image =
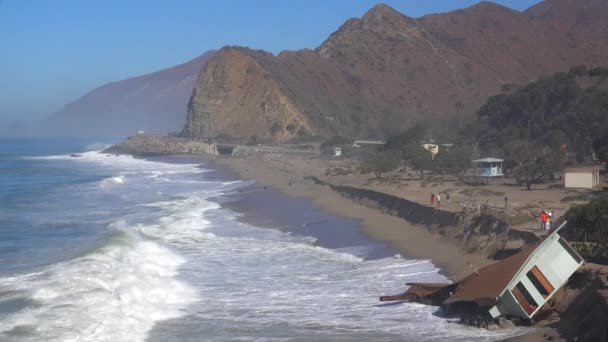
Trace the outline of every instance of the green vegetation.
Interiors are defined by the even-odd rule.
[[[345,137],[339,136],[335,136],[328,140],[327,140],[320,145],[320,148],[323,150],[330,148],[331,148],[344,145],[352,145],[353,141],[354,140]]]
[[[370,173],[374,173],[377,179],[381,179],[383,174],[396,170],[401,164],[401,155],[400,151],[396,150],[387,150],[379,153],[372,159],[365,162],[361,165],[361,172],[365,174]]]
[[[608,259],[608,194],[595,199],[585,205],[572,207],[565,215],[565,219],[569,222],[564,234],[572,243],[577,249],[582,256],[590,260],[604,259]]]
[[[423,127],[419,125],[410,128],[402,132],[392,136],[388,138],[384,148],[389,149],[394,149],[398,150],[405,151],[408,145],[417,144],[423,139],[426,131],[427,130]]]
[[[565,162],[573,159],[580,163],[591,162],[595,154],[601,160],[608,160],[608,93],[598,88],[608,75],[608,68],[596,68],[589,70],[584,66],[573,67],[568,73],[559,73],[531,83],[508,94],[502,94],[492,97],[477,111],[477,121],[461,131],[462,143],[471,145],[505,158],[504,173],[510,173],[530,190],[532,184],[552,179],[554,172],[562,168]],[[578,84],[594,84],[584,89]]]
[[[543,78],[522,87],[506,85],[503,93],[488,99],[487,103],[478,110],[475,121],[460,130],[460,137],[457,142],[458,148],[447,151],[441,150],[433,159],[432,154],[420,145],[429,127],[416,126],[388,138],[384,149],[401,151],[401,160],[423,179],[427,171],[452,175],[463,181],[470,167],[470,160],[485,155],[505,158],[503,172],[512,176],[529,190],[535,184],[554,180],[554,175],[568,163],[587,163],[596,159],[608,162],[608,92],[604,91],[608,77],[608,68],[600,67],[589,69],[584,65],[571,68],[568,73],[558,73],[552,76]],[[581,84],[590,85],[582,89]]]
[[[548,180],[554,180],[554,174],[563,168],[565,157],[563,152],[558,150],[556,151],[546,147],[532,146],[526,142],[511,144],[505,149],[512,161],[519,163],[512,167],[511,173],[519,184],[525,184],[527,190],[531,190],[532,185]]]
[[[431,152],[420,145],[427,129],[425,127],[418,125],[390,137],[383,148],[387,149],[400,151],[403,162],[416,172],[421,180],[424,180],[425,172],[432,171],[437,173],[450,174],[462,180],[465,174],[470,168],[470,152],[463,148],[455,149],[448,151],[444,150],[437,154],[434,160]]]
[[[424,177],[425,170],[429,170],[433,169],[434,162],[432,158],[432,154],[426,149],[420,145],[415,143],[406,145],[402,151],[402,156],[404,161],[408,165],[419,175],[422,181]]]
[[[595,77],[604,78],[602,79],[608,78],[608,67],[596,67],[598,68],[591,69],[588,73],[589,77]]]
[[[608,94],[593,86],[585,90],[578,85],[575,73],[560,73],[550,77],[541,79],[513,92],[510,96],[502,94],[492,97],[478,112],[478,121],[474,130],[483,147],[494,146],[498,148],[506,148],[511,143],[525,141],[530,144],[557,150],[565,146],[570,151],[576,154],[581,161],[589,158],[593,152],[592,141],[608,129]]]
[[[463,181],[466,173],[471,167],[471,163],[470,159],[471,153],[463,148],[459,148],[455,149],[452,149],[448,151],[441,151],[436,156],[433,162],[433,170],[438,173],[447,174],[452,175],[462,181]]]
[[[595,152],[596,156],[596,158],[600,161],[605,163],[608,162],[608,131],[606,131],[599,137],[594,140],[593,144],[593,148]]]

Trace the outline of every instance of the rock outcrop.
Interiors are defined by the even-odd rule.
[[[144,135],[131,136],[125,141],[114,145],[101,152],[103,153],[120,155],[125,154],[138,156],[151,155],[180,154],[205,154],[218,155],[217,145],[203,142],[199,142],[170,136],[152,135]]]
[[[257,132],[258,138],[285,141],[299,135],[309,135],[315,133],[308,119],[300,113],[295,104],[276,79],[268,77],[270,70],[262,64],[264,58],[263,54],[243,49],[227,48],[220,51],[217,57],[211,60],[200,76],[188,107],[187,124],[183,134],[188,138],[211,137],[221,134],[237,137],[250,137],[252,132]]]
[[[518,12],[492,3],[484,2],[462,10],[417,18],[407,17],[382,4],[375,6],[361,18],[350,19],[315,50],[285,51],[277,56],[261,51],[237,47],[224,47],[201,72],[189,104],[184,136],[196,139],[206,139],[220,136],[244,140],[253,138],[281,143],[305,135],[335,136],[339,135],[357,138],[379,138],[421,122],[449,126],[451,118],[477,109],[489,96],[498,94],[506,84],[523,84],[546,74],[567,70],[571,66],[586,64],[591,66],[608,64],[608,21],[604,20],[608,5],[607,1],[589,0],[548,0],[524,12]]]

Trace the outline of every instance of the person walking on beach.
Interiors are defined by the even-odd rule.
[[[448,207],[450,203],[450,194],[448,193],[446,193],[446,200]]]
[[[544,209],[540,214],[541,222],[541,230],[547,229],[546,228],[547,220],[548,216]]]
[[[504,201],[504,210],[507,210],[508,204],[508,198],[505,194]]]
[[[433,193],[431,193],[431,205],[434,206],[435,200],[435,194]]]
[[[440,203],[441,199],[440,194],[437,194],[436,199],[437,203],[437,207],[440,207]]]

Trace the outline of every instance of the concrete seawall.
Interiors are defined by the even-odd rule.
[[[315,183],[328,186],[338,193],[355,201],[390,214],[401,218],[411,223],[428,226],[455,227],[461,223],[462,215],[458,213],[449,212],[426,206],[402,198],[371,190],[345,186],[338,186],[322,181],[315,177],[310,177]]]
[[[345,186],[334,185],[314,177],[307,177],[317,184],[327,186],[341,195],[364,205],[398,217],[410,223],[424,226],[430,229],[442,228],[463,230],[461,236],[469,240],[475,237],[483,236],[490,237],[493,241],[516,240],[521,240],[529,244],[540,240],[534,233],[515,230],[509,228],[506,222],[487,214],[480,214],[467,221],[463,213],[450,212],[427,206],[399,197],[371,190]],[[468,233],[464,232],[465,223],[469,226]]]

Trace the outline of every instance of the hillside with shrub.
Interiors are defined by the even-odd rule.
[[[573,155],[578,162],[587,162],[593,159],[595,141],[602,137],[608,129],[608,93],[606,89],[608,74],[608,68],[595,68],[588,70],[583,66],[573,68],[567,73],[558,73],[551,76],[542,78],[512,92],[491,97],[477,112],[477,119],[468,131],[463,132],[464,136],[478,141],[481,146],[487,150],[500,150],[507,158],[517,149],[516,145],[524,144],[546,152],[561,150]]]
[[[460,10],[416,18],[406,16],[383,4],[376,5],[360,18],[349,19],[314,50],[283,51],[277,55],[254,49],[234,46],[222,48],[202,70],[189,103],[183,136],[194,139],[212,139],[221,134],[229,136],[238,142],[255,135],[264,142],[281,143],[308,136],[332,137],[340,135],[353,139],[382,139],[420,123],[442,127],[451,126],[454,119],[475,111],[483,105],[489,97],[547,75],[581,64],[596,66],[608,64],[608,20],[608,2],[592,0],[546,0],[524,12],[519,12],[491,2],[482,2]]]

